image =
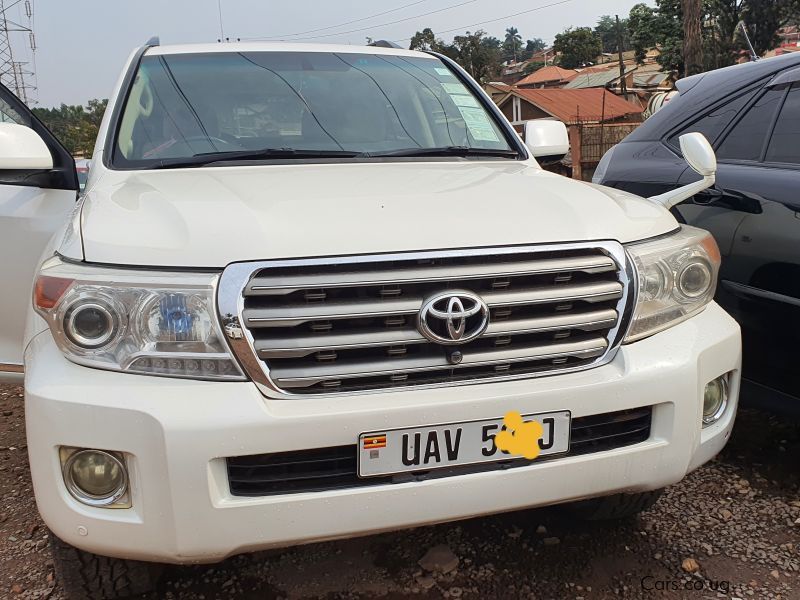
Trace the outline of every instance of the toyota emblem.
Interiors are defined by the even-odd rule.
[[[477,295],[471,292],[458,290],[438,294],[427,299],[423,304],[418,315],[418,329],[426,338],[433,342],[445,345],[464,344],[480,336],[487,328],[489,321],[489,310],[485,302]]]

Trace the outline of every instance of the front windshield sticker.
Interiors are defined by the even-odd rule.
[[[440,75],[440,76],[449,77],[454,77],[453,73],[448,69],[447,68],[435,67],[434,69],[436,73]]]
[[[480,106],[477,100],[472,96],[456,95],[452,95],[451,98],[456,105],[460,107],[476,107],[476,108]]]
[[[450,95],[470,95],[469,91],[465,88],[463,84],[459,83],[441,83],[442,88]]]
[[[458,106],[467,127],[469,131],[475,140],[497,142],[499,140],[485,111],[481,108],[477,107]]]

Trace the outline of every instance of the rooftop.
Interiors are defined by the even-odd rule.
[[[338,44],[313,44],[294,42],[272,42],[261,41],[253,42],[209,43],[167,45],[152,46],[147,51],[147,55],[190,54],[194,53],[241,52],[309,52],[363,54],[383,54],[432,58],[429,54],[410,50],[381,47]]]
[[[520,80],[515,84],[519,86],[534,85],[549,82],[569,81],[577,75],[577,71],[569,69],[564,69],[557,66],[547,66],[541,68]]]
[[[514,88],[499,104],[503,105],[512,96],[516,95],[541,109],[556,118],[564,122],[612,120],[628,116],[637,116],[641,114],[642,108],[625,100],[603,88],[577,89],[518,89]]]

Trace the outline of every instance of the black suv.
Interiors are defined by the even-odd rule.
[[[743,366],[742,399],[783,412],[800,413],[800,52],[692,76],[677,82],[679,94],[601,159],[593,181],[644,196],[655,195],[699,179],[681,157],[677,137],[692,130],[702,132],[716,150],[718,162],[716,185],[671,209],[680,221],[709,230],[717,240],[723,258],[716,300],[740,322],[743,338]]]

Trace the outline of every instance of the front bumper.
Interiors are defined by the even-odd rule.
[[[252,383],[216,383],[132,375],[90,369],[68,362],[56,348],[48,331],[35,337],[26,352],[26,417],[29,453],[36,500],[44,521],[60,538],[80,548],[103,555],[164,562],[214,562],[236,553],[364,534],[562,502],[618,492],[646,491],[672,484],[719,452],[731,433],[738,394],[741,351],[738,325],[714,303],[697,316],[650,338],[622,347],[611,363],[588,371],[526,380],[331,398],[265,399]],[[644,406],[653,406],[651,434],[648,441],[615,450],[546,461],[518,468],[397,484],[251,498],[230,495],[224,457],[356,444],[359,432],[498,417],[513,409],[525,414],[570,409],[574,418]],[[89,447],[126,453],[132,488],[131,509],[94,508],[77,503],[67,492],[60,471],[58,446]],[[730,408],[716,424],[701,430],[702,393],[706,382],[732,371]]]

